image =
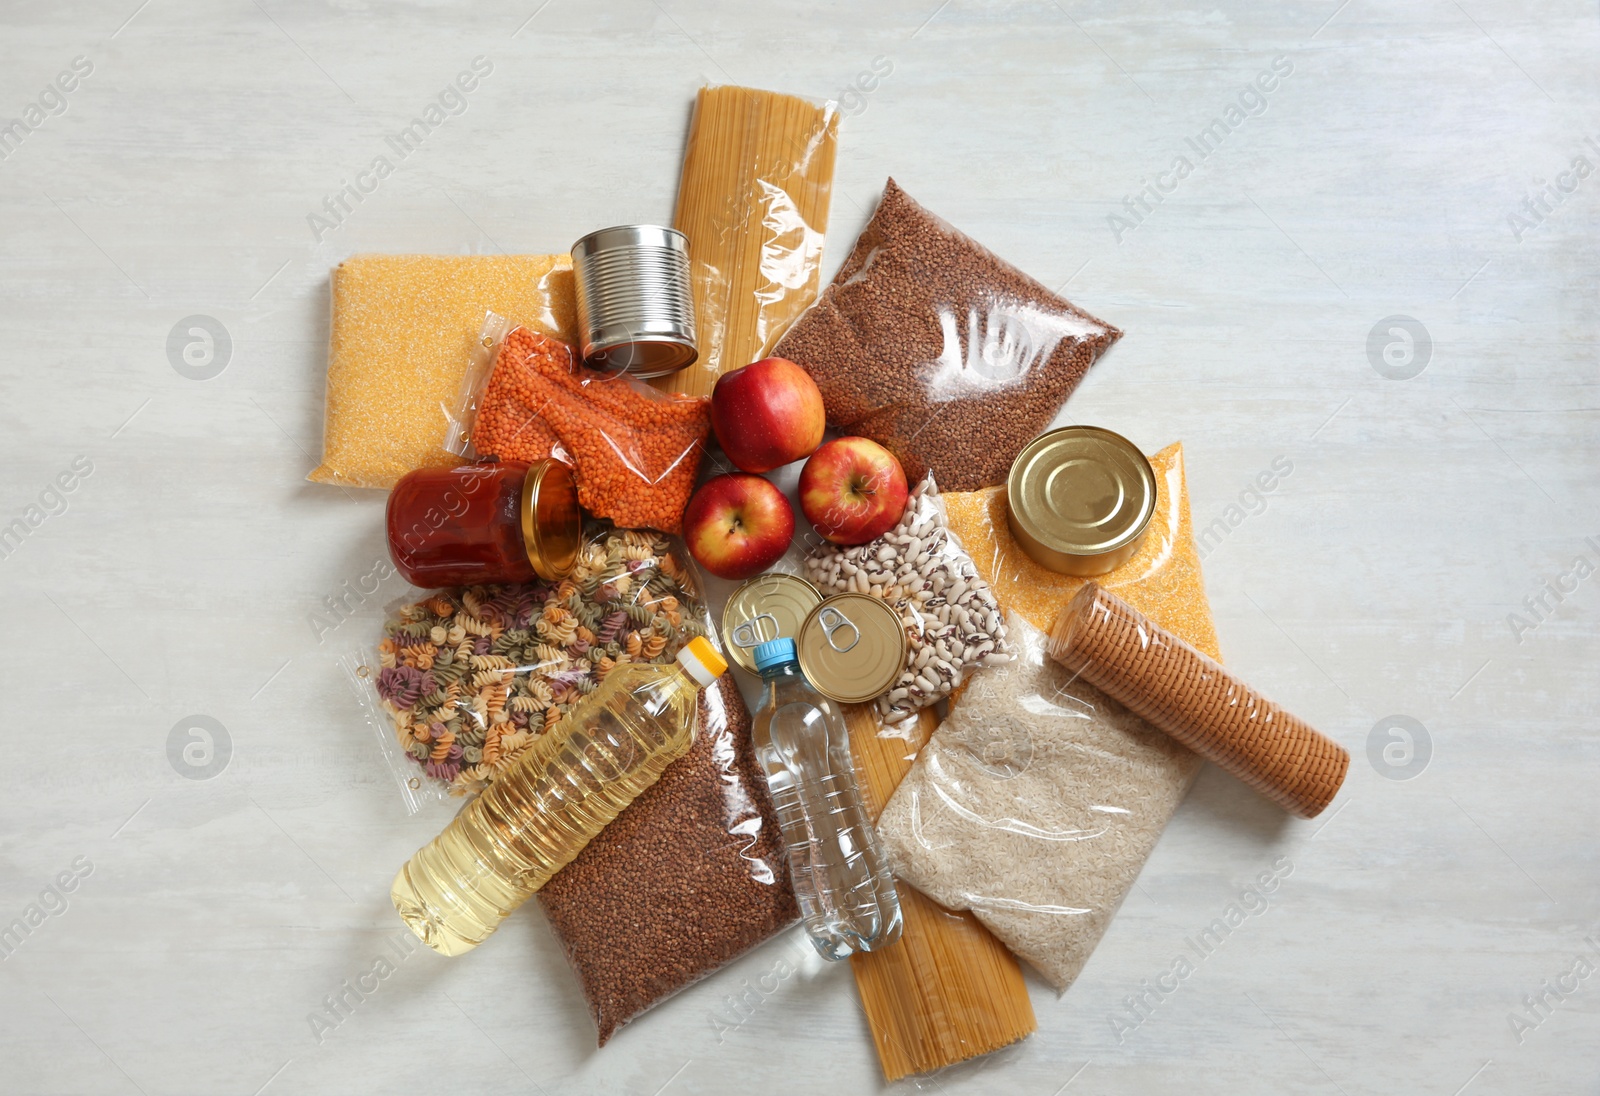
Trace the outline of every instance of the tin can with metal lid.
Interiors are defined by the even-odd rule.
[[[1044,567],[1063,574],[1088,577],[1108,573],[1135,554],[1154,512],[1157,492],[1156,477],[1146,457],[1128,439],[1103,428],[1073,425],[1052,430],[1032,440],[1013,461],[1006,484],[1008,521],[1013,536],[1029,557]]]
[[[817,691],[840,703],[864,703],[887,692],[903,673],[909,652],[905,627],[897,612],[883,600],[867,594],[843,593],[824,599],[805,617],[796,640],[798,659],[803,674]]]
[[[724,648],[735,665],[753,674],[757,672],[754,660],[754,650],[760,643],[777,638],[796,638],[808,614],[824,597],[810,581],[798,575],[781,572],[769,572],[748,580],[735,589],[728,599],[721,617],[721,631]]]
[[[687,237],[674,229],[651,225],[625,225],[599,230],[581,238],[571,247],[582,356],[588,367],[611,373],[627,372],[642,379],[666,375],[692,364],[698,357],[694,304]]]

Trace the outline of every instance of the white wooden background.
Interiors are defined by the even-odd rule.
[[[1348,745],[1355,759],[1344,795],[1324,821],[1293,822],[1214,769],[1202,775],[1085,973],[1062,999],[1032,981],[1041,1030],[1018,1047],[919,1083],[940,1093],[1592,1093],[1600,1073],[1600,978],[1571,975],[1600,961],[1596,776],[1600,582],[1573,561],[1600,563],[1597,325],[1600,315],[1600,14],[1591,0],[1131,4],[979,0],[754,5],[678,0],[344,3],[96,0],[0,10],[0,122],[42,108],[0,164],[0,520],[26,515],[59,474],[75,486],[0,565],[4,610],[4,794],[0,801],[0,921],[10,921],[76,863],[75,890],[0,965],[0,1091],[98,1094],[871,1092],[883,1086],[847,969],[810,964],[720,1042],[712,1019],[795,942],[780,939],[636,1022],[603,1051],[540,914],[530,909],[469,958],[412,957],[320,1043],[307,1019],[398,930],[386,894],[395,866],[440,827],[447,807],[408,819],[333,656],[374,634],[395,579],[320,643],[308,618],[382,557],[382,496],[304,483],[319,450],[329,268],[354,251],[557,251],[599,224],[669,219],[691,95],[706,80],[836,96],[876,65],[892,69],[844,121],[827,270],[831,275],[891,173],[921,202],[1128,333],[1071,400],[1067,416],[1124,431],[1148,450],[1183,439],[1199,521],[1218,519],[1277,457],[1293,468],[1205,561],[1225,655],[1243,674]],[[478,55],[494,69],[452,119],[318,242],[307,217]],[[1279,857],[1293,866],[1274,898],[1119,1044],[1110,1018]],[[1136,227],[1118,235],[1108,220],[1279,57],[1293,72]],[[168,332],[193,314],[218,322],[232,344],[220,375],[195,381],[170,364]],[[169,732],[195,714],[227,729],[226,767],[206,780],[168,753]],[[41,93],[80,56],[93,68],[64,100]],[[1522,602],[1562,577],[1571,591],[1534,618]],[[1521,205],[1539,186],[1572,185],[1536,219]],[[1412,762],[1383,719],[1417,720]],[[1525,996],[1567,987],[1518,1031]],[[1396,314],[1427,334],[1407,349]]]

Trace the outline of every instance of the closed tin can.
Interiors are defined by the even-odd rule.
[[[908,640],[904,624],[896,611],[883,600],[867,594],[845,593],[826,598],[813,608],[802,624],[795,644],[802,673],[817,691],[840,703],[863,703],[874,699],[890,689],[904,671],[908,655]]]
[[[651,225],[625,225],[594,231],[571,246],[582,356],[587,366],[610,373],[626,372],[642,378],[664,376],[692,364],[698,357],[694,306],[687,237],[674,229]]]
[[[735,589],[729,597],[721,617],[721,629],[724,649],[732,663],[753,674],[757,672],[754,660],[754,650],[760,643],[777,638],[797,638],[803,623],[813,608],[823,600],[822,594],[812,583],[798,575],[781,572],[769,572],[748,580]]]
[[[1147,459],[1128,439],[1103,428],[1074,425],[1052,430],[1032,440],[1013,461],[1006,483],[1008,522],[1014,538],[1032,560],[1057,573],[1086,577],[1103,575],[1135,555],[1154,512],[1157,493],[1156,477]]]

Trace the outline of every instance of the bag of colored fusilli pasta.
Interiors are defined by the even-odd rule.
[[[418,593],[391,606],[383,637],[374,650],[343,660],[413,814],[429,799],[479,792],[515,761],[582,696],[593,691],[609,668],[621,662],[669,663],[690,639],[708,633],[708,620],[686,552],[675,539],[653,530],[622,530],[597,522],[588,530],[573,573],[558,582],[478,586]]]

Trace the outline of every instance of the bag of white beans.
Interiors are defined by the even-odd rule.
[[[931,473],[912,492],[900,521],[885,534],[863,545],[848,547],[826,544],[806,557],[805,574],[825,595],[853,592],[880,597],[898,612],[906,628],[909,648],[906,670],[890,689],[875,701],[880,717],[887,723],[896,723],[950,695],[975,668],[1009,662],[1004,618],[995,597],[957,537],[949,530],[946,511]]]

